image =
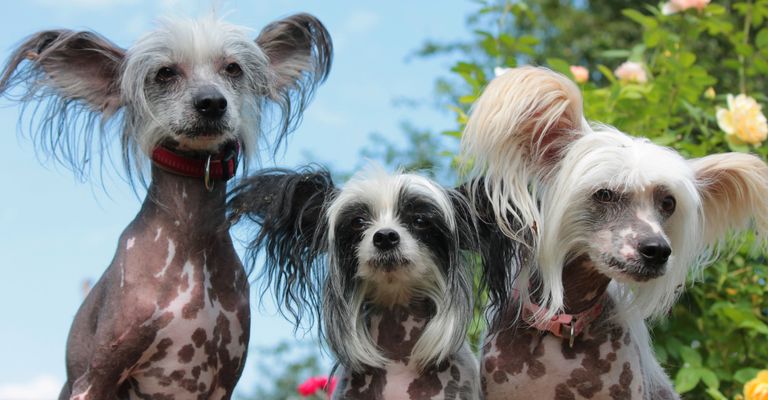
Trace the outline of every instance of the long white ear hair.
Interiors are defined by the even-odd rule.
[[[555,168],[560,158],[563,147],[581,135],[581,128],[587,125],[583,118],[582,98],[577,86],[565,76],[544,68],[527,66],[510,70],[491,81],[473,107],[461,140],[461,152],[464,160],[472,165],[472,175],[484,178],[473,181],[478,185],[482,181],[484,191],[490,201],[498,224],[502,231],[511,238],[520,238],[520,231],[529,227],[540,226],[539,213],[535,196],[535,185]],[[469,193],[480,193],[477,189]]]
[[[738,153],[725,153],[712,155],[689,161],[694,171],[702,202],[703,235],[704,245],[711,248],[717,248],[728,234],[741,232],[751,228],[755,230],[757,243],[764,246],[768,243],[768,185],[768,167],[765,162],[756,156]]]
[[[577,86],[565,76],[547,69],[528,66],[512,69],[491,81],[473,107],[461,141],[462,158],[468,163],[472,163],[471,200],[473,204],[489,203],[499,228],[504,235],[533,249],[539,250],[542,222],[538,188],[555,174],[569,144],[583,136],[589,128],[583,116],[581,95]],[[529,282],[536,263],[531,258],[522,265],[517,274],[504,274],[514,282],[486,282],[490,291],[500,287],[499,293],[491,293],[492,297],[502,295],[510,284],[525,302],[529,297]],[[553,296],[546,296],[551,315],[563,305],[560,273],[554,273],[555,278],[542,280],[543,292]],[[513,260],[509,263],[495,268],[512,268]],[[484,194],[488,198],[481,201],[473,197]]]

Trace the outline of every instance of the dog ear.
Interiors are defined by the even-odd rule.
[[[314,16],[301,13],[276,21],[264,28],[255,41],[268,57],[274,80],[271,86],[270,96],[281,108],[283,115],[282,127],[278,139],[280,139],[294,128],[307,104],[313,95],[315,88],[327,78],[331,68],[333,48],[330,35],[323,24]]]
[[[263,260],[265,266],[260,277],[265,278],[262,293],[272,285],[278,305],[284,305],[298,326],[306,307],[317,310],[322,276],[322,260],[327,247],[324,242],[325,216],[325,206],[336,190],[329,172],[323,169],[313,169],[308,167],[297,171],[274,169],[260,171],[247,178],[231,192],[228,207],[231,219],[236,221],[244,218],[256,224],[260,229],[247,244],[245,262],[250,273],[256,264]]]
[[[122,63],[125,57],[125,51],[101,36],[91,32],[78,32],[66,30],[52,30],[39,32],[29,37],[14,50],[7,61],[0,77],[0,95],[22,102],[25,108],[31,105],[30,127],[34,127],[32,137],[36,144],[37,149],[69,168],[81,178],[88,174],[89,166],[97,158],[91,155],[91,146],[107,147],[108,143],[104,140],[105,130],[99,135],[92,133],[97,126],[102,127],[123,105],[119,88],[119,76]]]
[[[483,191],[484,186],[481,178],[476,181],[466,183],[455,189],[469,199],[474,217],[477,237],[473,248],[464,247],[464,249],[476,252],[482,266],[480,284],[480,293],[487,293],[487,306],[495,311],[485,315],[494,315],[495,320],[489,322],[490,332],[496,332],[509,317],[509,312],[514,310],[516,302],[513,289],[515,281],[522,267],[527,266],[526,262],[531,259],[530,250],[524,243],[531,243],[530,233],[523,242],[511,238],[503,233],[496,222],[494,212],[489,200]]]
[[[36,33],[23,42],[12,54],[7,62],[0,79],[0,93],[7,94],[10,89],[18,85],[26,85],[26,92],[20,96],[22,100],[29,100],[41,91],[46,94],[50,90],[65,102],[76,101],[84,103],[92,111],[100,112],[106,116],[110,116],[122,106],[119,88],[119,80],[120,66],[125,56],[125,51],[96,33],[84,31],[80,32],[65,30],[52,30]]]
[[[582,109],[582,98],[577,86],[567,77],[544,68],[522,67],[509,70],[491,81],[472,108],[461,142],[461,152],[465,160],[473,163],[474,174],[484,176],[485,191],[489,198],[497,220],[505,234],[516,237],[520,232],[512,228],[518,221],[524,227],[534,226],[538,220],[535,201],[529,193],[530,186],[547,177],[562,157],[563,149],[572,141],[582,135],[585,124]]]
[[[704,220],[704,239],[706,244],[714,245],[721,241],[727,234],[742,231],[750,227],[750,222],[754,220],[754,227],[760,241],[765,244],[768,231],[768,170],[766,163],[756,156],[739,153],[725,153],[712,155],[689,161],[695,173],[697,185],[702,199],[702,212]]]

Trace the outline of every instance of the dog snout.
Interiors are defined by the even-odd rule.
[[[216,88],[202,88],[194,97],[193,104],[197,112],[203,117],[210,119],[220,119],[226,113],[227,105],[227,100]]]
[[[646,265],[653,266],[661,266],[666,263],[671,253],[671,249],[668,243],[664,240],[657,238],[650,238],[652,239],[647,239],[639,243],[638,250]]]
[[[391,229],[381,229],[374,234],[373,238],[373,242],[374,246],[380,250],[384,251],[393,249],[397,247],[400,241],[400,236],[395,230]]]

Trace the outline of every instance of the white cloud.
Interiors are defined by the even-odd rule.
[[[49,375],[43,375],[35,378],[28,382],[20,383],[0,383],[0,400],[53,400],[57,398],[62,386],[61,381],[56,377]]]

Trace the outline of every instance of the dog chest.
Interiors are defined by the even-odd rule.
[[[132,368],[126,371],[122,379],[130,385],[130,398],[144,398],[143,396],[180,399],[220,399],[225,397],[232,388],[221,386],[223,378],[229,379],[234,372],[239,370],[244,360],[247,340],[236,308],[227,309],[219,299],[218,292],[234,290],[231,284],[227,287],[215,287],[211,275],[212,268],[203,261],[186,260],[180,272],[181,280],[179,285],[171,289],[175,295],[168,304],[158,305],[148,325],[162,320],[153,342],[144,352],[139,362]]]
[[[617,325],[610,329],[599,329],[591,335],[589,331],[576,340],[573,347],[569,347],[567,341],[550,335],[542,335],[537,330],[520,328],[503,331],[489,338],[484,349],[481,369],[484,391],[488,400],[503,399],[530,399],[535,398],[611,400],[616,399],[643,399],[643,378],[640,366],[640,358],[637,347],[630,339],[630,335]]]

